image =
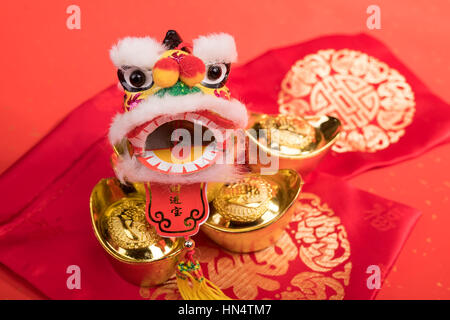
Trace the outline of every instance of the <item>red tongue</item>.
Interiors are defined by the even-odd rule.
[[[207,202],[206,189],[206,183],[167,185],[169,184],[145,183],[146,195],[146,217],[148,222],[155,227],[158,234],[167,237],[180,237],[191,236],[197,233],[201,224],[206,221],[209,215],[209,206]]]

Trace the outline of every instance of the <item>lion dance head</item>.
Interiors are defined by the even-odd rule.
[[[218,161],[224,153],[226,143],[230,140],[226,132],[247,126],[247,113],[245,105],[230,96],[230,92],[226,85],[232,62],[236,62],[237,54],[233,37],[224,33],[202,36],[194,40],[192,44],[183,42],[176,31],[169,30],[162,42],[149,37],[138,38],[128,37],[121,40],[110,49],[110,56],[117,69],[118,79],[124,91],[124,113],[118,114],[112,122],[109,133],[109,139],[116,152],[113,161],[116,174],[121,181],[137,182],[192,183],[214,181],[231,177],[237,173],[237,166]]]

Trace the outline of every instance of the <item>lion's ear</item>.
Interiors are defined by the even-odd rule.
[[[164,45],[152,38],[148,37],[139,38],[137,37],[129,37],[122,39],[110,49],[110,57],[115,66],[119,69],[125,66],[129,67],[133,66],[144,69],[151,69],[154,65],[160,56],[166,49]]]
[[[225,64],[235,62],[237,59],[237,52],[234,38],[230,35],[225,33],[219,33],[215,34],[210,34],[205,36],[201,36],[193,41],[193,54],[203,60],[204,64],[225,63]]]

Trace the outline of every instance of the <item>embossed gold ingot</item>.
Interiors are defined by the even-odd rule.
[[[208,219],[201,228],[206,235],[218,244],[226,249],[236,252],[252,252],[261,250],[276,242],[291,219],[293,212],[293,204],[299,195],[303,182],[300,176],[296,171],[289,169],[283,169],[272,175],[248,174],[243,180],[244,187],[235,187],[239,191],[234,193],[234,198],[223,192],[230,186],[222,183],[208,183],[208,196],[211,211]],[[242,207],[238,210],[233,207],[234,213],[223,213],[222,199],[233,199],[231,204]],[[259,195],[252,195],[252,189],[249,185],[248,180],[252,183],[260,183]],[[259,218],[250,210],[262,205],[265,209],[263,213],[258,212]],[[247,195],[241,194],[245,189],[248,193]],[[257,194],[254,188],[253,193]]]
[[[254,146],[249,146],[249,150],[258,150],[258,152],[249,152],[249,163],[253,172],[260,172],[262,168],[268,169],[270,165],[263,162],[271,157],[278,157],[279,164],[278,169],[294,169],[303,175],[310,173],[320,162],[337,140],[341,127],[340,121],[336,118],[328,116],[308,116],[303,118],[289,115],[272,115],[252,113],[249,120],[249,127],[246,132],[249,142]],[[265,160],[261,160],[261,152],[267,155]]]
[[[220,189],[217,195],[213,201],[213,207],[222,217],[234,223],[247,223],[256,221],[268,210],[272,196],[272,186],[267,181],[260,177],[256,176],[249,176],[237,182],[223,185]]]
[[[163,238],[158,235],[153,227],[148,224],[145,217],[145,191],[142,184],[135,184],[128,186],[123,185],[115,178],[101,179],[92,191],[90,202],[91,215],[94,231],[98,240],[107,253],[114,268],[125,280],[140,286],[153,286],[164,282],[173,275],[184,243],[178,238]]]
[[[278,115],[274,116],[264,116],[254,125],[254,129],[265,129],[267,134],[258,138],[263,140],[272,149],[276,148],[282,153],[295,155],[303,153],[308,151],[314,149],[320,140],[314,127],[303,118],[286,115]]]

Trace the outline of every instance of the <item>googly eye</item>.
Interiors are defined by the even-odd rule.
[[[146,81],[146,77],[144,73],[140,70],[135,70],[130,74],[129,79],[130,84],[135,87],[138,88],[142,87],[145,83]]]
[[[225,84],[228,77],[229,72],[230,68],[229,69],[229,64],[218,63],[216,64],[207,65],[205,77],[202,82],[202,85],[212,88],[217,88],[221,87]]]
[[[135,67],[123,67],[118,70],[118,76],[121,83],[125,90],[132,92],[136,92],[146,90],[153,85],[153,78],[151,70],[146,70]]]

